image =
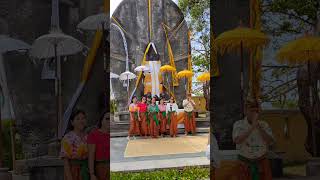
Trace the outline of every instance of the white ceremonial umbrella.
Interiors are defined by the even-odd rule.
[[[120,76],[114,73],[110,72],[110,89],[111,99],[115,99],[115,97],[113,91],[111,79],[118,79]]]
[[[103,47],[104,47],[103,53],[104,65],[104,69],[105,77],[107,77],[108,71],[107,73],[107,69],[109,66],[109,62],[107,59],[106,48],[107,50],[107,43],[108,39],[107,36],[109,31],[107,31],[109,28],[109,23],[110,19],[108,9],[108,5],[106,5],[110,2],[106,0],[104,0],[104,7],[103,12],[99,14],[93,15],[87,17],[78,24],[77,27],[79,29],[93,31],[100,29],[102,30]],[[107,106],[108,101],[105,101],[105,106]],[[107,84],[105,84],[105,89],[107,86]]]
[[[136,75],[133,73],[129,71],[125,71],[124,73],[121,73],[119,78],[122,82],[123,81],[127,80],[127,88],[128,100],[128,104],[131,102],[129,102],[130,100],[129,84],[129,80],[136,78]]]
[[[12,99],[11,99],[7,83],[6,73],[4,64],[3,59],[3,54],[10,51],[17,51],[26,50],[30,49],[30,45],[20,40],[14,39],[9,37],[5,35],[0,35],[0,97],[0,128],[0,147],[2,147],[2,135],[1,137],[2,131],[2,111],[1,113],[2,107],[6,104],[8,104],[10,112],[11,119],[15,121],[15,116],[13,108]],[[0,151],[0,168],[3,167],[3,153],[4,152]],[[15,168],[15,155],[16,154],[12,153],[13,168]],[[13,153],[14,151],[15,147],[11,142],[11,146]],[[13,135],[11,130],[11,137]],[[7,99],[8,102],[6,102],[6,97]]]
[[[56,133],[57,139],[61,137],[59,129],[62,118],[62,105],[61,82],[61,63],[60,56],[66,56],[76,54],[80,52],[84,49],[84,45],[80,41],[76,39],[71,36],[65,34],[60,30],[59,21],[59,0],[52,0],[52,8],[51,25],[51,29],[50,33],[39,37],[34,42],[31,49],[30,56],[34,58],[43,59],[50,58],[54,58],[56,62],[56,93],[57,101],[56,99],[57,107],[57,112]]]
[[[104,29],[109,29],[109,19],[110,19],[109,15],[106,15],[110,13],[99,13],[101,14],[92,15],[87,17],[78,24],[77,27],[78,29],[89,30],[95,30],[103,28]]]
[[[135,72],[145,72],[150,71],[150,68],[147,66],[141,65],[143,66],[139,66],[134,69]]]
[[[116,74],[111,72],[110,75],[110,79],[116,79],[120,77],[120,76]]]
[[[13,51],[27,50],[30,49],[30,45],[20,40],[14,39],[6,35],[0,35],[0,52],[1,54],[6,52]]]
[[[48,34],[41,36],[35,40],[33,44],[30,52],[30,56],[40,59],[45,59],[55,57],[53,58],[57,58],[57,56],[65,56],[72,55],[76,54],[80,52],[84,49],[84,45],[78,40],[70,36],[63,33],[59,30],[53,30]]]

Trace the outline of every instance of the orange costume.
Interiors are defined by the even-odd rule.
[[[139,116],[141,121],[140,122],[141,127],[140,130],[142,136],[147,136],[149,133],[149,131],[147,119],[147,104],[145,103],[138,103],[137,106],[139,110]]]
[[[165,134],[166,132],[167,121],[166,110],[166,105],[161,105],[161,104],[157,107],[159,107],[160,113],[159,117],[160,121],[160,132],[161,134]]]
[[[171,137],[176,136],[178,132],[177,129],[178,122],[177,115],[178,107],[176,103],[167,103],[166,108],[167,118],[167,122],[170,126],[170,135]]]
[[[190,100],[190,102],[188,99],[184,100],[183,101],[183,105],[185,113],[184,119],[185,133],[190,133],[191,131],[193,135],[194,134],[196,133],[196,128],[195,115],[193,111],[194,109],[194,104],[195,104],[193,100]]]
[[[84,172],[82,171],[86,169],[88,163],[87,161],[88,155],[87,140],[87,136],[81,137],[77,135],[74,131],[71,131],[64,136],[61,142],[61,148],[60,157],[69,161],[70,169],[70,173],[72,177],[72,180],[82,180],[88,178],[89,178],[89,173]],[[64,172],[64,179],[67,179],[67,172]]]
[[[140,127],[138,126],[140,126],[138,116],[138,106],[136,104],[132,103],[132,105],[131,103],[129,107],[130,117],[130,123],[129,136],[136,135],[141,135],[140,131]]]

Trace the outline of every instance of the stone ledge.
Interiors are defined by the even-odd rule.
[[[141,161],[127,162],[111,163],[110,167],[112,172],[131,172],[148,171],[152,171],[161,169],[176,168],[182,168],[186,167],[195,166],[209,167],[210,165],[210,161],[205,157],[197,157],[193,158],[177,158],[173,159],[157,160],[149,160]]]
[[[111,132],[110,135],[111,133],[111,137],[124,137],[128,136],[128,131],[123,131],[119,132]],[[211,128],[197,128],[197,133],[209,133],[209,129]],[[178,129],[178,134],[184,134],[184,129]]]

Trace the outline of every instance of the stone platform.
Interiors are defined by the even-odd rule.
[[[210,161],[205,157],[205,152],[189,153],[182,154],[182,153],[163,155],[151,156],[147,156],[131,157],[125,158],[124,155],[127,146],[128,140],[123,137],[118,137],[116,138],[111,138],[111,162],[110,160],[111,166],[110,165],[111,171],[117,172],[146,171],[161,169],[174,168],[182,168],[188,166],[203,166],[210,167]],[[207,132],[206,133],[198,134],[198,136],[208,136]]]

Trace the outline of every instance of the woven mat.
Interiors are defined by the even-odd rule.
[[[148,156],[165,155],[178,154],[191,153],[195,153],[204,152],[206,149],[208,140],[208,136],[204,136],[185,136],[174,138],[168,138],[146,139],[142,139],[130,140],[127,145],[124,155],[124,157],[137,157]]]

